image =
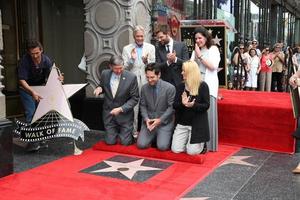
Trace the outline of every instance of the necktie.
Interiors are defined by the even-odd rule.
[[[155,104],[156,102],[157,96],[157,92],[156,85],[152,87],[153,91],[152,90],[153,94],[153,100]]]
[[[167,53],[170,53],[169,45],[167,43],[166,48]]]
[[[115,76],[113,80],[112,81],[111,85],[111,89],[113,97],[114,98],[116,94],[118,87],[120,79],[120,76]]]

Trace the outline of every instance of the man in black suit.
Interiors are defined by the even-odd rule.
[[[185,43],[183,42],[179,42],[172,39],[168,32],[163,30],[160,30],[155,33],[159,42],[158,46],[156,48],[156,63],[158,63],[161,69],[161,78],[166,81],[172,84],[176,87],[182,82],[182,74],[181,76],[183,62],[189,59],[189,56],[187,47]]]
[[[138,103],[139,97],[138,85],[137,78],[134,74],[124,69],[124,63],[122,57],[118,56],[112,56],[109,62],[111,69],[103,70],[100,81],[100,85],[93,91],[96,96],[103,92],[105,93],[103,108],[103,120],[106,131],[105,140],[106,144],[115,144],[117,141],[118,136],[122,145],[129,145],[133,143],[133,139],[132,135],[133,129],[133,110],[134,106]]]

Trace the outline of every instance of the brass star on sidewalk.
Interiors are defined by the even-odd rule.
[[[144,159],[140,159],[138,160],[126,163],[124,163],[113,161],[102,161],[104,162],[110,166],[110,167],[93,171],[89,173],[109,172],[119,172],[131,180],[137,171],[148,171],[159,170],[163,170],[159,168],[157,168],[144,166],[140,165],[143,163]]]
[[[67,99],[86,85],[87,84],[76,84],[62,85],[60,81],[58,79],[58,72],[57,72],[55,64],[54,64],[51,71],[47,82],[45,86],[32,86],[33,90],[37,92],[42,98],[39,103],[35,113],[31,122],[31,124],[32,124],[50,111],[56,111],[58,112],[69,120],[73,122],[73,117],[70,109],[69,104]]]
[[[255,167],[257,165],[254,165],[245,161],[244,160],[250,157],[253,157],[251,156],[231,156],[230,158],[223,162],[220,166],[226,165],[229,164],[234,164],[243,165]]]

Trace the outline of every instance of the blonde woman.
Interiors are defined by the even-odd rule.
[[[202,82],[200,71],[198,65],[195,61],[187,61],[183,63],[182,74],[184,82],[177,87],[174,105],[176,115],[175,119],[177,124],[173,135],[172,144],[171,150],[176,153],[186,152],[187,154],[194,155],[206,152],[205,143],[209,141],[210,137],[209,130],[208,115],[207,111],[210,105],[210,98],[208,85],[203,81]]]

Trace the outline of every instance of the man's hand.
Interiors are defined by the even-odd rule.
[[[131,52],[131,58],[134,60],[136,60],[137,56],[137,53],[136,48],[133,48]]]
[[[116,116],[120,114],[122,112],[123,112],[122,108],[120,107],[116,108],[113,108],[115,109],[111,110],[110,114]]]
[[[148,58],[149,54],[145,54],[147,55],[142,56],[142,60],[145,65],[149,64],[148,63]]]
[[[289,83],[294,89],[297,88],[298,85],[299,87],[300,81],[297,77],[293,75],[293,76],[290,77],[289,82]]]
[[[95,96],[99,96],[99,94],[101,94],[103,90],[102,89],[100,86],[96,88],[93,93]]]
[[[158,118],[156,119],[151,119],[150,124],[148,128],[149,131],[151,132],[152,131],[161,124],[161,120]]]
[[[38,102],[40,102],[40,101],[42,98],[37,92],[33,91],[32,94],[33,99]]]
[[[167,58],[169,63],[175,63],[176,59],[176,52],[174,49],[173,53],[171,53],[167,54]]]
[[[154,121],[153,119],[148,119],[144,122],[146,122],[147,129],[150,130],[150,127]]]
[[[62,84],[64,81],[64,73],[60,73],[62,74],[59,76],[58,75],[58,79]]]

